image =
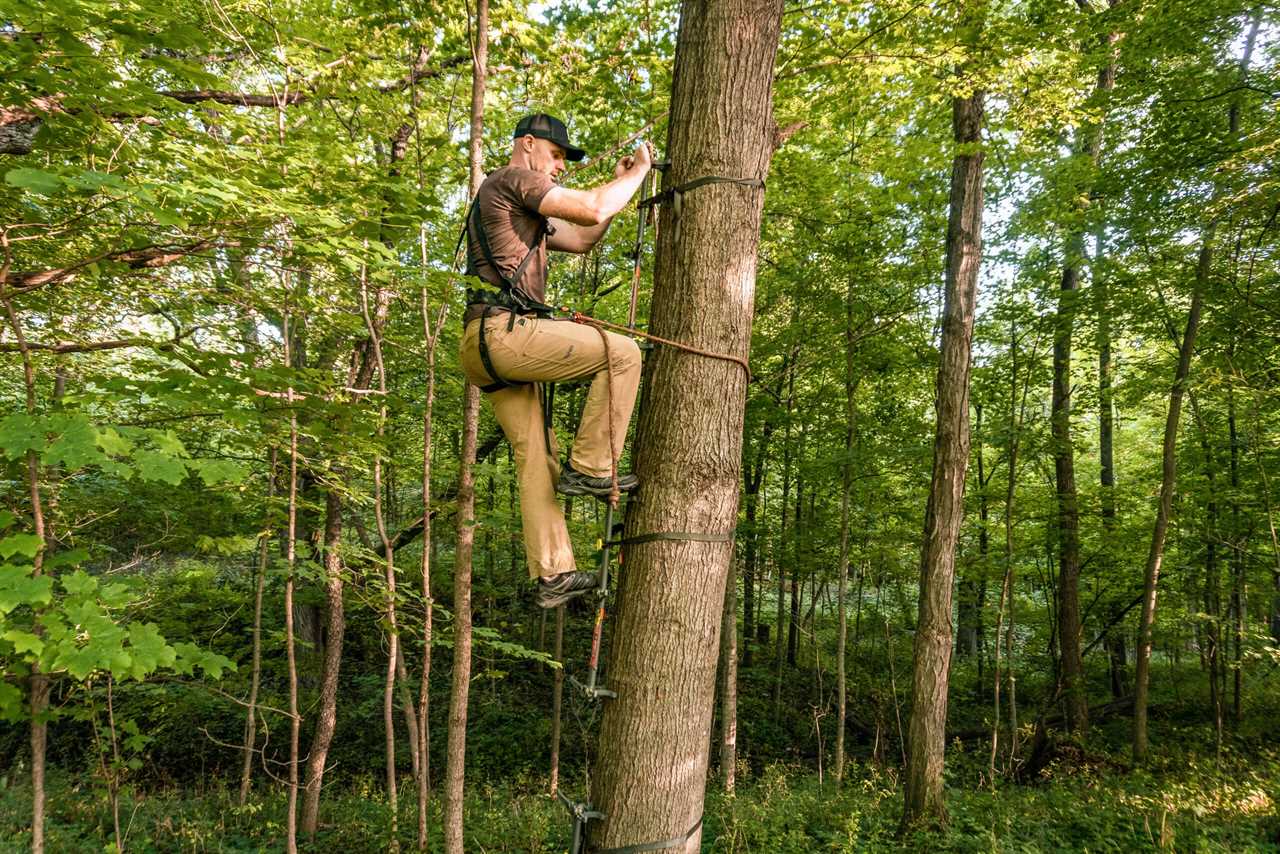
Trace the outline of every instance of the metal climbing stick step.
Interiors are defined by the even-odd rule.
[[[600,550],[600,560],[598,574],[599,582],[595,592],[597,603],[591,650],[586,681],[581,683],[576,677],[570,677],[571,683],[591,699],[616,699],[616,693],[598,684],[600,650],[601,650],[603,625],[606,613],[605,604],[608,593],[611,539],[613,528],[614,507],[610,504],[606,504],[606,509],[603,535],[597,539],[597,545]]]

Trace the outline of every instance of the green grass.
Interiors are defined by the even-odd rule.
[[[1049,769],[1048,779],[1034,786],[1003,784],[996,790],[955,783],[948,790],[950,825],[945,831],[920,832],[901,840],[895,836],[902,801],[895,773],[855,764],[842,790],[804,770],[776,765],[741,781],[736,795],[726,796],[710,788],[702,851],[783,854],[818,852],[1259,852],[1280,852],[1280,754],[1269,752],[1214,765],[1213,760],[1184,752],[1155,763],[1150,770],[1126,772],[1117,760]],[[282,850],[284,799],[280,790],[259,791],[245,808],[235,805],[235,792],[217,783],[198,790],[139,793],[124,802],[121,823],[130,826],[126,850],[140,852],[249,852]],[[567,849],[569,828],[563,809],[546,797],[538,780],[523,778],[496,784],[472,782],[466,807],[467,851],[555,853]],[[322,831],[306,852],[355,852],[387,850],[388,811],[380,785],[371,780],[328,793],[322,812]],[[100,786],[56,773],[49,784],[48,851],[60,854],[109,851],[111,823]],[[28,850],[29,789],[17,784],[0,792],[0,853]],[[399,835],[404,850],[412,850],[416,822],[411,781],[401,789]],[[951,781],[977,777],[978,758],[952,753],[948,768]],[[434,828],[433,850],[439,850],[439,827]],[[439,823],[439,804],[434,803],[431,821]]]

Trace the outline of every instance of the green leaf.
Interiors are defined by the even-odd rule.
[[[132,657],[130,675],[136,680],[141,681],[149,674],[160,668],[173,665],[177,656],[175,649],[167,644],[154,623],[132,624],[129,628],[130,650]]]
[[[103,454],[98,448],[97,435],[93,425],[85,418],[76,416],[72,418],[61,433],[42,455],[42,459],[47,463],[56,464],[60,463],[71,469],[79,469],[103,460]]]
[[[220,483],[237,483],[243,481],[247,474],[247,468],[238,462],[230,460],[198,460],[188,463],[188,467],[194,469],[206,486],[213,486]]]
[[[120,435],[114,428],[106,427],[97,430],[96,442],[98,446],[104,453],[115,456],[123,456],[129,454],[133,447],[132,442]]]
[[[0,682],[0,720],[15,723],[23,718],[24,709],[22,692],[16,687],[4,682]]]
[[[14,413],[0,420],[0,450],[9,458],[16,459],[22,456],[29,450],[39,451],[44,447],[45,441],[44,433],[45,423],[42,419],[23,413]]]
[[[0,531],[4,530],[11,526],[17,517],[8,510],[0,509]]]
[[[5,176],[6,183],[14,187],[31,191],[41,195],[52,195],[62,187],[62,181],[60,176],[37,169],[26,167],[20,167],[9,170]]]
[[[16,629],[12,629],[0,636],[14,645],[16,651],[19,655],[27,651],[35,656],[39,656],[44,648],[44,641],[34,634]]]
[[[186,476],[186,469],[182,461],[166,453],[147,449],[140,449],[134,453],[134,460],[139,476],[148,481],[160,481],[175,485],[180,484]]]
[[[33,558],[42,544],[42,538],[32,533],[16,533],[0,539],[0,558],[8,559],[15,554],[20,554],[29,558]]]
[[[21,567],[10,565],[0,566],[0,614],[6,614],[22,605],[50,604],[52,597],[53,580],[48,576],[30,577],[34,567]]]
[[[96,593],[98,586],[97,580],[82,570],[78,570],[71,574],[63,576],[60,582],[69,595],[79,598],[89,597]]]

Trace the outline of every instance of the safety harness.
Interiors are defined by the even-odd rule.
[[[468,234],[472,234],[490,268],[502,280],[496,291],[490,288],[468,288],[467,293],[467,304],[484,304],[478,335],[478,350],[484,370],[495,381],[480,387],[481,392],[490,393],[506,388],[530,383],[503,379],[495,369],[486,340],[485,321],[496,309],[509,312],[508,331],[513,330],[517,315],[533,315],[545,318],[553,315],[557,309],[530,297],[519,285],[530,263],[554,231],[546,217],[540,217],[540,224],[531,246],[510,277],[504,274],[494,256],[484,228],[477,202],[478,192],[470,205],[458,244],[459,248]],[[480,278],[468,243],[466,275]]]

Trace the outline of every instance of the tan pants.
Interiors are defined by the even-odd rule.
[[[555,487],[560,468],[554,431],[545,431],[537,383],[593,377],[570,459],[575,470],[593,476],[609,476],[611,468],[609,427],[612,423],[614,447],[620,456],[639,385],[641,361],[639,348],[631,338],[607,332],[612,368],[612,407],[604,347],[598,329],[569,321],[519,317],[508,332],[509,313],[497,311],[484,321],[486,342],[492,364],[503,380],[528,382],[487,394],[497,418],[514,451],[519,486],[525,551],[531,578],[575,571],[574,553]],[[480,318],[466,325],[460,349],[461,366],[468,380],[479,387],[494,381],[485,370],[478,348]]]

